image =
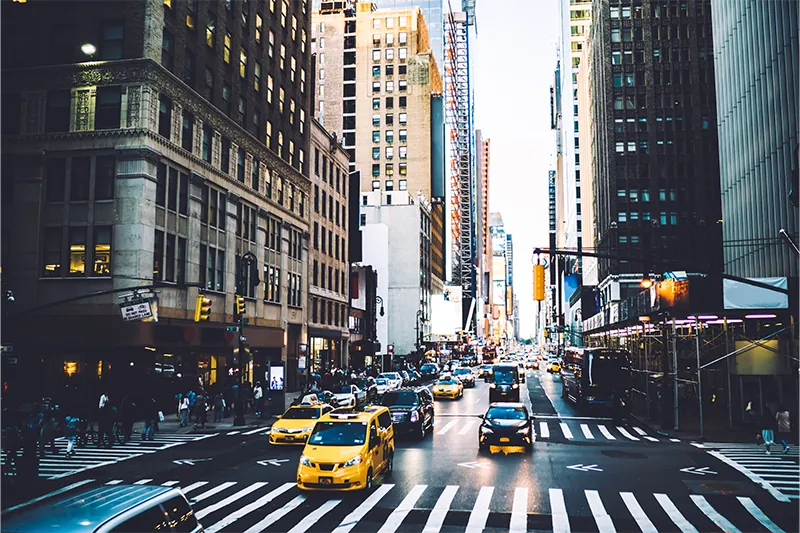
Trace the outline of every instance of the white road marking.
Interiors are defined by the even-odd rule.
[[[552,522],[552,528],[554,533],[570,533],[570,526],[562,489],[557,489],[549,488],[549,494]]]
[[[620,495],[637,524],[643,533],[658,533],[657,529],[647,516],[635,497],[632,492],[621,492]]]
[[[585,438],[590,439],[594,439],[594,435],[591,432],[587,424],[580,424],[580,426]]]
[[[416,485],[406,496],[399,505],[394,510],[383,524],[378,533],[394,533],[400,526],[403,521],[426,489],[428,485]]]
[[[681,442],[680,439],[674,438],[669,438],[670,442]]]
[[[643,436],[647,435],[646,431],[645,431],[639,427],[633,426],[632,429],[637,433],[642,436]]]
[[[779,527],[748,497],[736,497],[740,502],[751,515],[755,518],[766,528],[772,533],[784,533],[784,531]]]
[[[540,429],[540,433],[539,437],[545,439],[550,437],[549,427],[547,423],[547,422],[542,421],[539,425]]]
[[[691,445],[698,448],[705,448],[705,446],[703,444],[692,442]]]
[[[323,504],[306,516],[290,530],[287,533],[304,533],[314,525],[326,514],[339,504],[343,500],[327,500]]]
[[[509,529],[509,533],[527,533],[527,518],[528,496],[528,488],[518,487],[515,490],[510,522]]]
[[[599,533],[616,533],[616,530],[610,517],[606,511],[599,496],[598,490],[584,490],[591,511],[597,524]]]
[[[617,425],[617,430],[624,436],[629,439],[635,441],[639,441],[640,439],[634,436],[627,431],[624,427],[618,426]]]
[[[685,518],[675,506],[666,494],[654,494],[655,498],[675,525],[680,529],[682,533],[699,533],[695,527]]]
[[[288,503],[280,507],[246,530],[245,533],[259,533],[264,531],[270,526],[298,507],[306,500],[306,496],[302,495],[298,495]]]
[[[180,481],[174,480],[173,481],[169,481],[162,483],[162,486],[172,487],[180,483]]]
[[[244,435],[250,435],[261,432],[261,431],[265,431],[271,428],[267,427],[259,427],[259,428],[249,431],[242,433]]]
[[[712,507],[704,497],[700,495],[690,495],[691,499],[699,509],[721,529],[727,533],[740,533],[742,532],[729,521]]]
[[[132,483],[135,485],[143,485],[147,484],[152,481],[154,480],[152,479],[142,479]]]
[[[713,456],[739,471],[755,483],[760,485],[771,494],[779,501],[784,502],[788,502],[791,500],[779,491],[761,476],[753,472],[749,469],[739,464],[735,461],[716,451],[709,451],[708,453]]]
[[[467,434],[470,429],[471,429],[475,422],[476,421],[470,420],[468,420],[465,424],[463,428],[458,432],[458,435],[463,435]]]
[[[459,487],[455,485],[448,485],[441,494],[430,514],[424,529],[422,533],[439,533],[446,517],[453,499]]]
[[[442,435],[447,433],[457,422],[456,420],[452,420],[446,424],[442,429],[437,432],[437,434]]]
[[[567,425],[566,423],[560,422],[560,427],[565,438],[569,439],[573,439],[574,437],[570,429]]]
[[[191,499],[191,503],[199,502],[220,492],[236,484],[236,482],[225,482]]]
[[[296,487],[296,483],[285,483],[267,494],[232,513],[213,525],[205,529],[206,533],[214,533],[224,528],[238,520],[242,517],[250,513],[259,509],[269,503],[274,499],[292,488]]]
[[[181,489],[184,494],[186,494],[191,491],[208,484],[208,481],[199,481],[189,485],[186,487],[182,487]]]
[[[480,491],[474,505],[466,528],[464,533],[481,533],[485,527],[490,511],[489,506],[494,489],[494,487],[489,487],[483,486]]]
[[[344,518],[332,533],[349,533],[364,516],[379,502],[381,498],[393,488],[394,484],[382,484],[365,500],[355,509]]]
[[[84,485],[96,481],[93,479],[84,479],[41,496],[37,497],[4,510],[4,513],[17,510],[38,502]]]
[[[267,482],[256,482],[208,507],[206,507],[195,513],[198,521],[206,516],[233,503],[247,495],[259,489],[267,484]]]
[[[231,436],[231,435],[235,435],[241,433],[241,430],[235,430],[237,431],[232,431],[227,433],[226,435]]]
[[[659,442],[660,441],[656,438],[646,435],[643,438],[649,441],[655,442]]]
[[[598,425],[599,430],[607,440],[616,440],[615,436],[607,429],[605,425]]]
[[[116,485],[122,483],[123,480],[118,480],[112,480],[106,483],[106,485]]]

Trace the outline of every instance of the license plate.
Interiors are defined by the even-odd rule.
[[[319,479],[319,483],[322,484],[332,484],[332,478],[330,477],[320,477]]]
[[[505,443],[510,442],[510,438],[506,437],[502,437],[498,440],[500,440],[500,442],[504,442]]]
[[[293,436],[286,436],[285,439],[287,441],[294,441],[295,437]]]

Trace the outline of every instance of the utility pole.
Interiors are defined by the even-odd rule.
[[[669,396],[668,391],[670,390],[668,386],[669,385],[668,376],[670,375],[669,368],[669,337],[667,329],[668,325],[666,315],[662,321],[661,328],[662,339],[661,362],[662,376],[661,419],[662,429],[671,429],[671,418],[668,414],[670,410]]]
[[[700,437],[703,439],[704,435],[703,402],[702,393],[701,370],[700,355],[700,323],[697,317],[695,319],[695,331],[696,349],[697,371],[697,385],[698,395],[699,419]]]
[[[237,291],[234,304],[234,315],[238,320],[238,355],[239,363],[238,396],[235,402],[235,409],[234,426],[242,426],[246,424],[244,413],[243,399],[244,393],[243,388],[246,381],[247,367],[249,360],[247,349],[246,338],[244,334],[244,328],[247,323],[246,312],[246,304],[244,298],[246,292],[245,275],[245,268],[250,269],[248,278],[251,286],[258,286],[259,280],[257,266],[257,257],[251,252],[247,252],[240,259],[237,275]]]
[[[674,317],[672,323],[672,350],[674,374],[673,379],[673,396],[674,430],[678,430],[679,426],[679,397],[678,390],[679,386],[678,379],[677,339],[677,332]]]

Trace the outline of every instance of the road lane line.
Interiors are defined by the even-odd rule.
[[[236,484],[236,482],[225,482],[201,494],[196,497],[191,499],[191,503],[199,502],[220,492]]]
[[[683,516],[666,494],[655,494],[653,495],[675,525],[680,529],[682,533],[699,533],[697,529]]]
[[[459,487],[455,485],[448,485],[441,494],[429,516],[428,520],[422,533],[439,533],[448,512],[453,499]]]
[[[606,511],[599,496],[598,490],[584,490],[591,511],[597,525],[599,533],[616,533],[616,530],[610,517]]]
[[[306,496],[302,495],[298,495],[288,503],[280,507],[269,514],[261,520],[243,532],[246,533],[259,533],[264,531],[270,526],[298,507],[306,500]]]
[[[416,485],[406,496],[390,515],[377,533],[393,533],[399,528],[403,521],[412,509],[427,487],[427,485]]]
[[[343,519],[332,533],[349,533],[364,516],[379,502],[381,498],[393,488],[395,484],[382,484],[365,500],[355,509]]]
[[[256,482],[208,507],[202,509],[195,513],[198,520],[226,506],[235,502],[248,494],[257,490],[266,485],[267,485],[267,482]]]
[[[193,483],[184,488],[185,487],[181,487],[182,492],[185,494],[189,492],[205,485],[208,484],[208,481],[199,481],[194,483]]]
[[[437,434],[442,435],[446,434],[457,422],[456,420],[452,420],[446,424],[442,429],[437,432]]]
[[[681,442],[680,439],[674,438],[669,438],[670,442]]]
[[[122,483],[123,480],[118,480],[112,480],[106,483],[106,485],[116,485]]]
[[[580,426],[585,438],[590,439],[594,439],[594,435],[591,432],[587,424],[580,424]]]
[[[635,441],[639,441],[640,439],[634,436],[627,431],[624,427],[618,426],[616,428],[622,435],[631,440]]]
[[[205,529],[206,533],[214,533],[228,526],[246,515],[263,507],[282,494],[296,486],[295,482],[285,483],[267,494],[232,513],[210,527]]]
[[[481,489],[470,514],[470,517],[464,533],[481,533],[485,527],[490,511],[489,506],[494,489],[493,485],[488,487],[484,486]]]
[[[251,435],[269,429],[269,427],[260,427],[251,431],[243,432],[242,435]]]
[[[314,525],[326,514],[339,504],[343,500],[328,500],[322,504],[322,505],[306,516],[291,529],[286,533],[304,533]]]
[[[549,494],[552,522],[552,528],[554,533],[570,533],[570,528],[568,516],[564,500],[562,489],[549,488]]]
[[[17,510],[38,502],[63,493],[73,489],[95,481],[94,479],[84,479],[38,497],[8,508],[3,511],[5,513]]]
[[[241,433],[240,429],[235,431],[232,431],[227,433],[226,435],[231,436],[231,435],[235,435]]]
[[[660,441],[656,438],[646,435],[643,438],[649,441],[655,442],[659,442]]]
[[[658,533],[657,529],[647,516],[635,497],[632,492],[621,492],[620,495],[632,516],[643,533]]]
[[[616,440],[615,436],[612,435],[605,425],[598,425],[599,430],[607,440]]]
[[[690,495],[691,499],[699,509],[723,531],[727,533],[740,533],[742,532],[729,521],[712,507],[704,497],[700,495]]]
[[[463,435],[467,434],[470,429],[471,429],[475,422],[476,421],[470,420],[468,420],[465,425],[458,433],[458,435]]]
[[[572,440],[574,437],[570,429],[567,425],[566,423],[560,422],[560,427],[565,438]]]
[[[784,533],[784,531],[773,522],[749,497],[736,497],[739,501],[751,515],[755,518],[766,528],[773,533]]]
[[[172,487],[180,483],[180,481],[174,480],[173,481],[169,481],[162,483],[162,486]]]
[[[517,487],[515,491],[509,528],[509,533],[527,533],[527,518],[528,496],[528,488],[521,487]]]
[[[142,479],[132,483],[135,485],[143,485],[147,484],[152,481],[154,480],[152,479]]]
[[[550,436],[549,427],[547,423],[548,422],[542,421],[539,425],[540,429],[540,433],[539,437],[545,439],[549,438]]]
[[[633,426],[632,429],[637,433],[642,436],[646,436],[647,435],[646,431],[645,431],[639,427]]]

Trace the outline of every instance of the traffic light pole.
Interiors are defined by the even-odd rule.
[[[238,356],[239,362],[238,397],[235,402],[234,426],[244,426],[246,423],[244,415],[244,384],[246,383],[247,367],[249,360],[244,329],[247,322],[245,305],[243,301],[245,290],[245,268],[251,269],[248,278],[253,287],[259,283],[258,272],[254,267],[257,263],[257,257],[251,252],[247,252],[240,259],[237,283],[236,282],[237,292],[234,303],[234,311],[238,321]]]

